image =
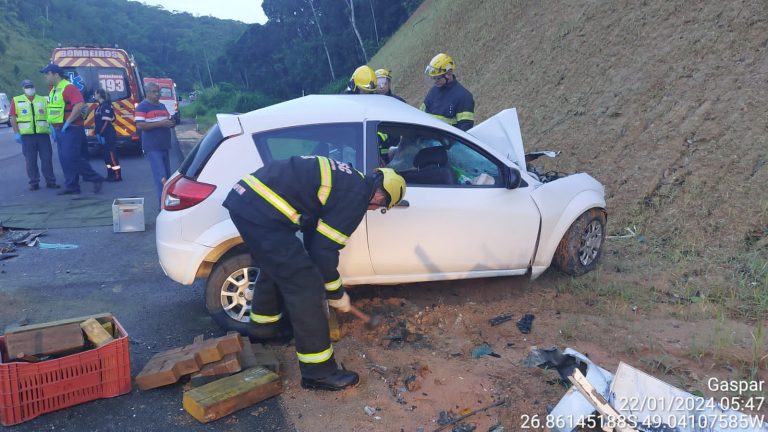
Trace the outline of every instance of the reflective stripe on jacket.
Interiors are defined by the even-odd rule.
[[[374,184],[350,165],[322,156],[295,156],[285,160],[272,161],[252,174],[247,175],[235,185],[223,204],[230,211],[257,224],[303,231],[305,247],[322,274],[328,298],[337,299],[343,295],[342,281],[337,270],[339,250],[343,248],[351,235],[362,221],[373,193]]]
[[[429,91],[420,109],[443,121],[463,130],[468,130],[474,126],[474,114],[475,104],[472,94],[457,81],[454,76],[454,80],[442,87],[433,86]]]

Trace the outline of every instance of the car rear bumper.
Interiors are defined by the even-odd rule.
[[[178,283],[185,285],[191,285],[194,281],[197,273],[206,256],[211,252],[212,248],[182,239],[181,229],[181,212],[172,212],[162,211],[157,219],[156,236],[156,246],[161,267],[167,276]]]

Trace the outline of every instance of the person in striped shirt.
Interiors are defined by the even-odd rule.
[[[142,132],[142,147],[146,158],[150,164],[155,183],[158,202],[162,205],[160,201],[164,183],[171,176],[169,152],[171,147],[171,129],[175,127],[175,123],[164,105],[159,101],[160,89],[156,83],[146,83],[145,88],[146,99],[137,105],[135,112],[135,121],[137,129]]]

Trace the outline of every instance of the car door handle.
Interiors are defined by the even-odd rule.
[[[409,207],[410,205],[408,201],[406,200],[402,200],[394,207],[397,208],[402,208],[404,209]],[[387,208],[382,208],[381,211],[382,214],[388,213],[386,212],[389,211]]]

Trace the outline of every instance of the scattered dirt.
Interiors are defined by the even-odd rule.
[[[337,358],[347,368],[361,373],[362,382],[357,388],[338,393],[314,392],[301,389],[293,347],[276,347],[283,363],[285,391],[282,398],[286,412],[300,431],[316,430],[318,426],[340,430],[412,431],[437,429],[440,411],[450,411],[457,416],[502,400],[509,403],[469,418],[464,422],[476,424],[478,431],[485,431],[500,422],[507,430],[522,430],[524,415],[546,415],[546,406],[555,405],[566,390],[555,381],[556,372],[522,368],[521,363],[531,347],[569,346],[585,354],[606,369],[615,370],[621,360],[682,388],[714,396],[707,388],[706,378],[737,379],[741,366],[750,362],[751,333],[755,330],[748,325],[714,319],[693,322],[669,317],[672,310],[700,308],[698,304],[676,305],[657,304],[650,314],[633,308],[613,310],[600,299],[561,293],[555,288],[566,277],[548,273],[539,280],[529,285],[524,278],[510,278],[418,284],[393,287],[364,287],[351,290],[356,305],[366,312],[382,314],[386,323],[372,332],[351,316],[340,317],[343,339],[334,345]],[[514,323],[526,313],[536,315],[530,335],[521,334]],[[472,348],[487,343],[498,356],[471,357]],[[497,326],[491,326],[487,320],[507,312],[515,318]],[[768,379],[764,360],[758,377]],[[366,405],[377,409],[373,415],[365,414]],[[721,351],[713,355],[712,347],[719,345]],[[760,414],[768,414],[768,408],[764,407]]]

